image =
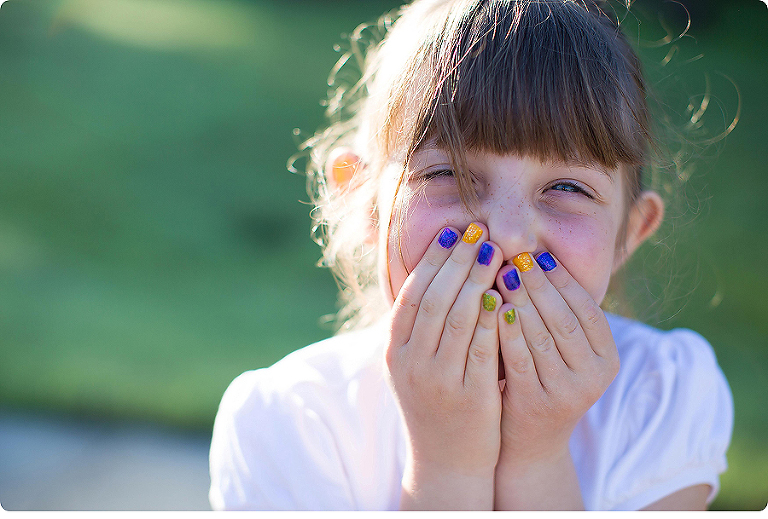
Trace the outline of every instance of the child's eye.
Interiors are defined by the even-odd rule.
[[[561,181],[556,183],[549,187],[549,189],[557,191],[561,191],[565,192],[570,193],[582,194],[590,198],[595,198],[583,188],[577,184],[572,182]]]
[[[455,176],[454,171],[449,169],[441,169],[427,172],[422,175],[421,179],[426,181],[438,178],[451,178]]]

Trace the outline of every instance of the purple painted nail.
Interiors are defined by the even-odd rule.
[[[504,274],[502,278],[505,286],[508,290],[512,291],[517,290],[520,286],[520,281],[519,276],[516,269],[513,269]]]
[[[542,269],[542,270],[546,272],[550,271],[556,267],[557,265],[554,259],[551,254],[547,252],[542,252],[536,259],[537,262]]]
[[[443,248],[448,249],[454,245],[458,239],[458,234],[449,228],[445,228],[441,233],[438,239],[438,242]]]
[[[493,257],[494,253],[494,249],[491,245],[485,242],[481,246],[477,258],[477,262],[483,265],[489,265]]]

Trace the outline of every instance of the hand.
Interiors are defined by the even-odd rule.
[[[539,497],[548,500],[547,508],[558,508],[551,500],[561,498],[563,508],[579,507],[581,501],[574,469],[568,448],[569,439],[577,422],[600,397],[618,373],[619,357],[606,317],[596,302],[572,276],[547,253],[542,253],[537,260],[551,259],[549,272],[545,272],[529,254],[521,255],[523,261],[515,260],[523,269],[506,266],[499,271],[497,279],[505,304],[500,309],[499,337],[505,375],[502,400],[501,449],[497,474],[497,492],[511,492],[511,503],[527,503],[526,508],[538,508],[532,501]],[[511,324],[504,318],[510,310],[514,310],[515,318]],[[520,281],[519,288],[512,290],[516,275]],[[563,488],[553,488],[562,485],[570,487],[571,494]],[[497,494],[497,503],[506,497]]]
[[[498,303],[491,311],[482,307],[483,294],[488,294],[501,304],[499,292],[491,290],[502,260],[498,247],[486,240],[487,228],[475,224],[465,234],[465,238],[473,230],[482,232],[482,236],[474,243],[463,240],[449,246],[438,234],[404,284],[394,304],[386,360],[390,383],[405,421],[409,440],[402,507],[410,508],[490,508],[493,503],[493,479],[500,446],[501,397],[498,381]],[[476,260],[482,246],[485,253],[494,252],[487,265]],[[454,228],[441,236],[459,236]]]

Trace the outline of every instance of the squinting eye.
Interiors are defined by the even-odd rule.
[[[567,182],[559,182],[559,183],[552,185],[549,189],[555,190],[572,193],[577,193],[583,194],[590,198],[594,198],[589,193],[579,186],[573,183]]]
[[[450,178],[455,176],[454,171],[449,169],[444,169],[438,170],[428,172],[422,175],[422,180],[428,181],[437,178],[445,177]]]

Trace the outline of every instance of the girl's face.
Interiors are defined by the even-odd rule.
[[[386,265],[389,272],[383,272],[382,287],[391,287],[390,302],[395,297],[437,233],[445,226],[453,226],[462,231],[473,221],[483,222],[489,229],[488,239],[499,245],[506,263],[521,252],[539,253],[548,250],[599,304],[605,296],[611,275],[623,261],[623,255],[617,253],[617,241],[626,210],[622,175],[617,171],[608,171],[597,166],[592,167],[540,162],[535,159],[510,155],[501,156],[490,153],[467,153],[467,167],[472,176],[478,200],[474,216],[467,211],[461,201],[448,155],[436,147],[427,147],[414,154],[402,187],[408,196],[399,241],[396,233],[384,229],[380,236],[380,251],[386,243]],[[388,193],[391,207],[392,188]],[[399,220],[394,216],[392,226]]]

